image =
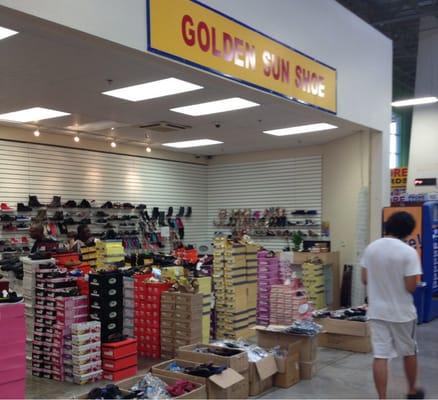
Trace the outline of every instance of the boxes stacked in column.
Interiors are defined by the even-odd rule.
[[[161,350],[160,341],[161,293],[167,291],[171,285],[166,283],[149,283],[146,281],[147,277],[143,275],[136,275],[134,283],[135,297],[135,317],[134,330],[138,343],[138,351],[139,355],[156,359],[160,358]]]
[[[325,288],[325,282],[324,267],[322,264],[304,263],[302,267],[303,275],[303,283],[308,293],[310,301],[313,303],[316,309],[321,309],[327,307]]]
[[[118,342],[110,343],[104,343],[102,346],[102,356],[103,378],[107,380],[117,381],[137,375],[137,340],[133,338],[129,338]]]
[[[306,307],[301,310],[300,306],[308,304],[308,297],[305,290],[303,288],[299,289],[290,284],[288,285],[272,285],[270,295],[270,324],[277,325],[291,325],[294,320],[301,320],[308,313],[308,309]]]
[[[35,318],[34,311],[36,303],[35,302],[36,273],[41,267],[46,266],[46,269],[50,271],[55,268],[54,259],[40,260],[32,260],[27,257],[22,257],[21,260],[23,263],[23,291],[25,306],[26,341],[26,355],[28,360],[31,361],[32,355],[32,346]]]
[[[134,337],[134,320],[135,316],[134,305],[134,279],[130,277],[123,277],[123,334],[129,337]]]
[[[96,270],[100,271],[113,270],[124,264],[125,251],[121,240],[106,240],[104,241],[98,241],[96,244]]]
[[[85,384],[102,379],[101,341],[101,325],[99,321],[91,321],[71,325],[71,342],[72,354],[71,363],[73,375],[73,382],[77,384]]]
[[[281,283],[279,272],[279,260],[274,254],[266,251],[260,251],[258,254],[258,275],[257,308],[257,324],[267,326],[270,322],[270,293],[272,285]]]
[[[162,292],[161,317],[161,358],[173,358],[178,347],[200,342],[202,337],[203,295],[200,293],[196,294],[173,292]]]
[[[102,342],[106,342],[110,340],[123,335],[123,275],[118,271],[108,271],[97,274],[89,274],[90,319],[101,322],[101,334]]]
[[[74,378],[73,374],[72,353],[72,325],[86,322],[88,319],[89,306],[88,308],[88,296],[75,296],[71,297],[60,297],[56,298],[56,306],[57,322],[54,327],[54,343],[52,360],[56,366],[56,372],[55,379],[64,380],[73,382]]]
[[[25,399],[26,373],[26,356],[25,354],[26,348],[25,307],[23,303],[17,304],[4,304],[0,305],[0,319],[2,328],[0,331],[0,398],[12,398]]]
[[[253,328],[256,324],[257,302],[257,278],[258,264],[257,253],[260,248],[260,246],[256,244],[246,244],[246,258],[247,274],[248,296],[248,327]]]
[[[202,326],[202,343],[209,343],[210,339],[211,316],[212,294],[212,277],[201,277],[197,278],[199,285],[199,291],[203,296]]]
[[[85,262],[92,267],[96,267],[97,261],[97,251],[96,246],[88,246],[86,247],[82,247],[80,250],[81,256],[81,260]]]
[[[57,304],[63,297],[72,295],[77,289],[76,278],[68,276],[67,272],[59,270],[54,264],[48,263],[39,266],[35,274],[35,319],[33,340],[32,361],[32,373],[34,376],[64,381],[64,362],[63,353],[65,348],[64,337],[57,333],[57,327],[68,325],[88,318],[88,309],[86,305],[82,312],[77,314],[72,310],[65,311],[64,313],[58,312]]]

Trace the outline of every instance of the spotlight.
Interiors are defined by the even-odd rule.
[[[78,135],[77,134],[74,138],[74,140],[77,144],[80,140],[80,139]]]
[[[39,129],[36,129],[33,133],[35,137],[39,137],[40,136],[40,132]]]
[[[149,153],[151,153],[152,150],[150,146],[148,145],[146,148],[146,152]]]
[[[118,147],[117,146],[116,142],[114,141],[111,142],[111,147],[114,148]]]

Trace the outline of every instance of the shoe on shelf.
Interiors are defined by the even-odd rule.
[[[18,203],[17,206],[17,212],[31,212],[32,210],[32,208],[27,206],[23,203]]]
[[[3,225],[3,231],[8,232],[12,232],[17,231],[17,227],[14,225],[10,223],[9,224]]]
[[[144,210],[146,209],[146,205],[144,204],[141,204],[137,205],[136,209],[140,210]]]
[[[108,220],[106,219],[97,219],[95,222],[95,223],[100,225],[104,225],[108,223]]]
[[[29,197],[28,206],[34,208],[39,208],[44,207],[44,205],[40,203],[37,197],[38,196],[33,195],[29,195]]]
[[[115,229],[115,226],[110,223],[106,223],[104,226],[104,229]]]
[[[185,216],[186,217],[191,217],[192,213],[192,207],[189,206],[187,209]]]
[[[104,218],[109,217],[109,214],[108,214],[103,211],[99,211],[97,212],[96,212],[95,216],[99,218]]]
[[[10,213],[14,211],[7,203],[1,203],[0,206],[0,211],[4,213]]]
[[[66,202],[63,206],[65,208],[77,208],[77,204],[74,200],[70,200]]]
[[[108,209],[113,208],[113,206],[112,202],[108,201],[106,202],[100,207],[104,209]]]
[[[180,207],[179,210],[178,215],[177,213],[177,217],[183,217],[185,212],[185,208],[184,207]]]
[[[168,210],[166,217],[168,218],[172,217],[173,213],[173,207],[169,207]]]
[[[3,222],[12,222],[16,220],[16,218],[17,217],[6,214],[2,214],[4,215],[0,215],[0,221]]]
[[[64,224],[67,225],[74,225],[78,223],[72,219],[74,218],[68,218],[64,220]]]
[[[23,297],[21,296],[17,296],[17,293],[12,291],[11,291],[4,290],[0,292],[0,304],[11,303],[18,303],[23,302]]]
[[[64,220],[64,216],[63,211],[58,211],[51,217],[50,218],[51,220],[56,221],[60,221]]]
[[[53,196],[52,202],[47,206],[50,208],[60,208],[61,206],[61,196]]]
[[[84,218],[78,223],[82,225],[87,225],[91,224],[91,220],[88,218]]]
[[[133,209],[136,207],[130,203],[126,202],[128,203],[123,203],[123,208],[126,209]]]
[[[152,211],[152,219],[156,219],[155,220],[159,218],[160,212],[158,207],[154,207]]]
[[[31,217],[29,216],[17,215],[15,219],[17,222],[21,222],[21,223],[25,222],[29,222],[31,221]]]
[[[22,236],[24,237],[21,237],[21,243],[24,245],[29,245],[29,241],[27,237],[26,236]]]
[[[84,199],[79,203],[78,208],[91,208],[91,206],[90,202],[85,199]]]
[[[29,230],[30,225],[23,223],[20,223],[16,224],[16,230],[21,231],[25,231]]]

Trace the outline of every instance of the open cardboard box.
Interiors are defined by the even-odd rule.
[[[223,365],[235,370],[235,371],[240,373],[247,371],[249,367],[247,353],[242,350],[235,350],[236,354],[232,356],[222,356],[209,353],[202,353],[195,351],[198,348],[207,348],[224,350],[224,347],[207,344],[196,343],[198,344],[179,347],[177,351],[177,358],[200,363],[212,363],[218,365]]]
[[[228,368],[220,374],[214,375],[208,378],[199,377],[179,372],[170,371],[167,369],[168,365],[174,362],[183,367],[195,367],[201,364],[200,363],[184,360],[175,359],[152,366],[152,372],[153,374],[160,377],[171,377],[177,379],[190,380],[205,385],[207,389],[207,397],[211,399],[233,399],[248,398],[248,382],[246,378],[230,368]]]
[[[249,396],[256,396],[264,392],[269,389],[273,386],[274,375],[278,372],[277,364],[273,355],[269,355],[256,362],[249,362]]]
[[[299,343],[294,345],[290,345],[287,351],[287,355],[283,356],[275,356],[275,360],[277,365],[278,372],[274,377],[274,385],[278,387],[284,388],[288,388],[292,386],[300,381],[300,362]]]
[[[292,353],[296,350],[298,345],[300,356],[300,375],[301,379],[311,379],[314,375],[316,371],[316,363],[318,343],[318,336],[307,336],[282,333],[281,331],[271,330],[268,327],[256,326],[257,340],[258,345],[265,348],[272,348],[278,346]]]
[[[368,322],[352,321],[335,319],[331,318],[321,318],[316,320],[317,323],[323,326],[323,329],[326,333],[337,334],[355,336],[370,336],[370,328]]]

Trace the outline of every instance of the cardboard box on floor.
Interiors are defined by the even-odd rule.
[[[198,388],[191,392],[174,398],[178,399],[207,399],[207,391],[205,385],[194,381],[191,379],[188,381],[198,386]],[[123,394],[127,394],[131,387],[133,386],[143,379],[144,374],[116,383],[121,390]],[[173,385],[179,380],[171,377],[161,376],[157,376],[168,385]],[[155,374],[152,375],[156,376]]]
[[[168,365],[174,362],[183,367],[195,367],[200,365],[200,363],[184,360],[175,359],[154,365],[152,368],[152,373],[157,376],[171,377],[176,379],[189,380],[205,385],[207,389],[207,398],[212,399],[233,399],[248,398],[248,382],[246,378],[230,368],[226,369],[222,374],[214,375],[208,378],[199,377],[179,372],[171,371],[167,369]]]
[[[224,349],[223,347],[206,344],[197,343],[192,345],[185,346],[178,348],[176,358],[201,363],[212,363],[218,365],[223,365],[233,369],[239,373],[247,371],[249,367],[247,353],[244,351],[240,351],[235,355],[226,357],[209,353],[202,353],[195,351],[198,348]]]
[[[314,375],[316,371],[316,364],[318,341],[318,336],[308,337],[310,336],[288,334],[270,330],[266,327],[257,326],[255,329],[257,334],[257,342],[259,346],[266,348],[272,348],[278,346],[290,352],[294,352],[294,348],[299,342],[300,360],[300,379],[311,379]]]
[[[300,358],[299,347],[300,343],[297,343],[288,347],[287,356],[275,356],[278,371],[274,378],[274,386],[284,388],[288,388],[294,385],[300,381]]]
[[[278,372],[276,361],[273,355],[268,355],[268,356],[256,362],[249,362],[249,396],[257,396],[271,388],[273,385],[274,379],[274,375]]]
[[[370,336],[370,328],[368,322],[352,321],[344,320],[329,318],[321,318],[316,320],[317,323],[323,326],[323,330],[327,333],[336,334],[356,336]]]

